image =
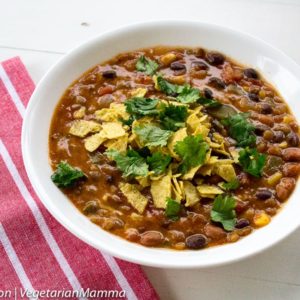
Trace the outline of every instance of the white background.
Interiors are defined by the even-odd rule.
[[[142,21],[161,19],[179,19],[196,20],[220,24],[244,31],[261,38],[279,48],[300,64],[300,0],[172,0],[155,0],[149,1],[131,0],[0,0],[0,61],[17,55],[21,57],[36,84],[50,66],[73,47],[91,37],[108,30],[127,24]],[[144,267],[145,271],[162,299],[244,299],[300,299],[300,229],[298,231],[276,246],[256,256],[241,262],[222,267],[200,270],[175,270]]]

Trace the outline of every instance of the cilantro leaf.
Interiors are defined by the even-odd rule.
[[[158,175],[164,172],[170,163],[172,159],[170,155],[164,155],[164,154],[160,152],[156,152],[151,156],[147,157],[147,160],[146,160],[149,165],[150,170],[154,171],[155,175]]]
[[[200,96],[200,92],[198,89],[194,88],[189,85],[179,85],[173,84],[164,79],[162,76],[157,76],[157,84],[159,88],[159,90],[170,96],[177,97],[177,101],[187,104],[196,102]]]
[[[139,71],[144,72],[148,75],[153,75],[156,71],[157,70],[159,65],[154,61],[148,58],[143,55],[141,55],[136,64],[136,69]]]
[[[133,97],[135,98],[128,99],[123,103],[126,107],[126,111],[137,118],[148,115],[157,115],[158,113],[158,109],[157,111],[156,107],[158,103],[158,99],[147,98],[139,97]]]
[[[180,203],[177,202],[171,198],[168,197],[167,199],[167,203],[165,211],[165,215],[169,218],[175,221],[179,219],[179,215],[181,207]]]
[[[220,222],[225,230],[230,231],[234,229],[236,222],[236,214],[235,210],[236,202],[235,198],[232,197],[228,195],[219,195],[214,199],[213,206],[211,212],[211,219],[215,222]]]
[[[221,186],[222,188],[227,191],[238,189],[240,185],[239,181],[237,178],[233,180],[225,183],[225,181]]]
[[[255,126],[248,121],[247,119],[250,115],[247,113],[238,113],[227,118],[222,121],[224,125],[228,126],[229,130],[229,135],[237,141],[237,145],[242,147],[246,146],[250,146],[256,143],[256,137],[254,134]]]
[[[182,141],[178,141],[175,145],[174,150],[181,158],[182,162],[180,166],[180,171],[184,173],[188,171],[193,167],[200,166],[204,161],[206,157],[206,154],[209,148],[208,144],[204,141],[201,135],[196,135],[198,136],[189,136],[185,137]]]
[[[77,181],[86,177],[86,176],[81,170],[74,168],[66,162],[62,161],[58,164],[56,171],[51,175],[51,180],[59,187],[70,187],[74,185]]]
[[[146,163],[144,158],[139,155],[136,151],[132,150],[128,150],[126,154],[125,155],[113,149],[108,149],[105,153],[108,157],[115,161],[119,170],[123,171],[123,177],[128,177],[133,176],[131,177],[141,176],[143,177],[147,176],[148,172],[148,166]]]
[[[197,100],[198,103],[203,105],[204,107],[211,108],[216,108],[221,106],[222,104],[218,101],[214,99],[209,99],[202,96]]]
[[[187,107],[179,105],[173,105],[171,104],[167,106],[164,106],[160,115],[161,124],[163,125],[164,129],[175,131],[179,128],[185,126],[185,122],[188,115],[188,112]]]
[[[166,146],[168,141],[168,140],[172,134],[172,131],[162,129],[157,126],[148,124],[147,125],[137,126],[134,129],[134,131],[138,136],[141,141],[144,145],[145,146]]]
[[[239,161],[244,171],[256,177],[261,177],[266,160],[266,155],[258,152],[257,149],[252,149],[248,147],[239,151]]]
[[[199,89],[194,88],[189,85],[184,85],[183,87],[178,94],[177,99],[180,102],[186,104],[192,103],[196,102],[199,98],[200,97],[200,93]]]

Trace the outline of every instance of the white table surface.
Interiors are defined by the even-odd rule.
[[[93,0],[0,0],[0,61],[18,55],[24,62],[36,84],[50,66],[72,47],[93,36],[105,31],[130,23],[141,21],[160,19],[178,19],[199,20],[224,25],[244,31],[261,38],[279,48],[300,64],[300,0],[164,0],[154,0],[150,1],[134,0],[107,1]],[[244,299],[300,299],[300,229],[278,245],[256,256],[237,263],[221,267],[201,270],[177,270],[143,267],[162,299]]]

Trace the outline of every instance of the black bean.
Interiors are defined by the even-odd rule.
[[[220,54],[222,53],[214,52],[209,52],[208,54],[207,52],[206,59],[209,63],[210,64],[215,66],[222,65],[224,63],[225,59],[224,55]]]
[[[299,136],[294,132],[290,132],[287,136],[287,138],[289,145],[293,147],[297,147],[299,144]]]
[[[196,69],[197,70],[207,70],[209,69],[208,65],[201,61],[195,61],[193,62],[192,63],[192,67]]]
[[[186,67],[183,63],[177,62],[172,62],[170,66],[171,69],[174,70],[185,70],[186,68]]]
[[[102,74],[103,77],[108,79],[112,79],[116,77],[116,75],[117,75],[115,70],[111,69],[109,70],[103,71]]]
[[[239,229],[249,226],[250,224],[249,220],[245,219],[241,219],[239,220],[238,220],[235,226],[235,228]]]
[[[248,93],[248,95],[249,99],[255,102],[259,102],[260,101],[258,95],[255,93]]]
[[[257,124],[255,127],[255,134],[261,136],[263,135],[266,130],[270,130],[270,129],[267,125],[261,124]]]
[[[207,243],[207,239],[205,235],[201,234],[195,234],[186,238],[185,243],[188,248],[193,249],[199,249],[205,247]]]
[[[208,82],[208,84],[217,89],[222,90],[220,89],[225,89],[226,85],[225,84],[220,78],[216,77],[211,77]]]
[[[268,103],[261,103],[260,110],[261,108],[261,113],[264,114],[270,114],[274,111],[273,110],[272,106]]]
[[[270,190],[263,188],[262,188],[258,190],[255,195],[257,199],[262,200],[266,200],[272,197],[273,194],[272,193]]]
[[[259,77],[257,72],[256,70],[252,68],[249,68],[244,70],[244,74],[247,78],[258,79],[258,77]]]
[[[214,98],[213,97],[213,92],[208,88],[204,88],[203,93],[205,98],[210,99]]]
[[[274,131],[273,134],[274,132],[273,140],[272,138],[273,142],[277,143],[281,143],[285,138],[285,136],[284,132],[280,131]]]
[[[110,184],[114,183],[114,177],[110,175],[106,174],[105,173],[105,178],[106,182]]]

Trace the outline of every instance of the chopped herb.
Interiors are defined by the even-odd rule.
[[[70,187],[74,185],[77,181],[86,177],[84,173],[81,170],[74,168],[66,162],[62,161],[58,164],[57,168],[51,177],[52,181],[59,187]]]
[[[131,126],[133,122],[136,118],[132,115],[126,120],[122,118],[120,118],[120,122],[121,121],[123,125]]]
[[[188,115],[188,112],[187,107],[179,105],[175,105],[169,104],[171,105],[165,106],[163,107],[162,112],[161,111],[159,118],[160,116],[161,123],[164,129],[175,131],[179,128],[183,127],[185,126],[185,122]]]
[[[239,181],[237,178],[233,180],[225,183],[225,181],[221,186],[222,188],[227,191],[234,190],[238,189],[240,185]]]
[[[151,156],[151,153],[148,147],[143,147],[139,149],[136,149],[136,150],[139,154],[141,156],[145,158],[148,158],[146,157]]]
[[[150,170],[154,171],[155,175],[158,175],[164,172],[170,163],[172,159],[170,155],[166,155],[160,152],[156,152],[151,156],[147,157],[147,160],[146,160],[149,165]]]
[[[146,98],[140,97],[136,97],[126,100],[124,103],[126,107],[126,111],[132,116],[135,118],[139,118],[143,116],[152,115],[157,115],[159,112],[157,108],[156,107],[158,103],[157,99]]]
[[[140,176],[144,177],[147,176],[148,172],[148,166],[146,163],[144,158],[139,155],[139,153],[133,150],[128,150],[126,154],[123,154],[114,149],[110,149],[105,152],[106,155],[110,158],[116,162],[118,169],[120,169],[123,173],[123,177],[133,177]]]
[[[204,97],[200,97],[197,101],[197,102],[205,107],[209,108],[213,108],[220,107],[222,104],[218,101],[214,99],[209,99]]]
[[[165,211],[165,215],[169,218],[175,221],[179,219],[179,215],[181,207],[180,203],[177,202],[171,198],[167,198],[167,203]]]
[[[166,146],[168,141],[168,140],[172,134],[172,131],[162,129],[157,126],[148,124],[150,125],[135,126],[134,131],[138,136],[141,141],[144,145],[149,147],[152,146]]]
[[[189,85],[179,85],[173,84],[164,79],[162,76],[157,76],[157,84],[159,88],[159,90],[170,96],[176,97],[177,101],[187,104],[196,102],[200,96],[200,92],[198,89],[194,88]]]
[[[257,149],[252,149],[248,147],[239,151],[239,161],[244,171],[256,177],[261,177],[266,160],[266,155],[258,152]]]
[[[220,222],[225,230],[230,231],[234,229],[236,222],[236,214],[235,210],[236,202],[235,198],[232,197],[228,195],[219,195],[214,199],[213,206],[211,212],[211,219],[215,222]]]
[[[246,146],[252,146],[256,141],[256,137],[254,134],[255,126],[248,121],[247,119],[250,115],[247,113],[238,113],[227,118],[222,121],[224,125],[228,126],[229,130],[229,135],[237,141],[237,146],[245,147]]]
[[[198,136],[189,136],[185,137],[182,141],[178,141],[175,145],[174,150],[181,158],[182,162],[180,166],[180,170],[182,173],[186,173],[188,171],[193,167],[200,166],[204,161],[206,157],[206,154],[209,148],[209,146],[203,139],[201,135],[196,135]]]
[[[148,58],[143,55],[138,59],[138,60],[136,64],[136,69],[139,71],[144,72],[148,75],[153,75],[156,71],[157,70],[159,65],[154,61]]]

